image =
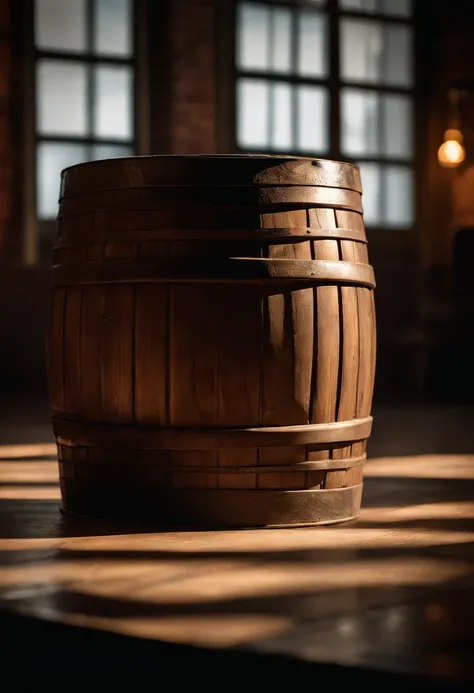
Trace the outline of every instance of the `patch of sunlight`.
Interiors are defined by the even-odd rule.
[[[378,520],[386,522],[390,522],[433,519],[437,520],[466,519],[474,519],[474,501],[472,502],[457,502],[429,503],[417,505],[410,505],[403,507],[375,507],[363,508],[361,514],[361,520],[376,522]]]
[[[0,567],[0,584],[4,601],[8,596],[7,588],[18,589],[21,585],[55,586],[59,589],[90,596],[151,603],[164,606],[172,604],[213,603],[223,600],[267,598],[302,593],[316,596],[321,593],[380,588],[420,587],[440,584],[471,575],[471,566],[459,560],[439,560],[415,556],[398,558],[356,559],[332,563],[323,559],[305,562],[265,563],[233,560],[223,563],[213,559],[195,562],[153,559],[137,560],[124,560],[44,561],[40,563]]]
[[[27,484],[18,486],[0,486],[0,500],[60,500],[60,493],[59,482],[55,485],[47,486],[28,486]]]
[[[57,482],[59,474],[57,461],[47,461],[25,462],[11,461],[9,462],[0,462],[0,483],[32,483]]]
[[[276,636],[289,630],[294,624],[294,619],[288,616],[265,614],[206,614],[182,616],[152,616],[108,618],[101,616],[89,616],[78,613],[63,614],[47,608],[35,609],[35,615],[42,618],[78,626],[104,630],[138,637],[165,640],[176,643],[183,643],[219,648],[237,646],[253,640]]]
[[[57,453],[57,448],[55,443],[37,443],[36,444],[14,445],[0,445],[0,459],[10,459],[29,458],[51,456],[55,456]]]
[[[420,455],[411,457],[392,457],[369,459],[364,468],[364,477],[393,477],[442,479],[474,479],[474,455]]]
[[[461,544],[474,541],[474,532],[428,531],[409,529],[387,528],[360,528],[356,526],[344,527],[329,526],[322,528],[312,528],[273,530],[250,530],[210,532],[179,532],[152,534],[117,535],[105,537],[73,538],[67,540],[67,548],[71,550],[113,551],[118,550],[141,551],[145,550],[168,551],[187,553],[222,553],[224,557],[226,552],[264,553],[266,557],[271,558],[271,552],[292,552],[318,550],[369,549],[434,546],[441,544]]]

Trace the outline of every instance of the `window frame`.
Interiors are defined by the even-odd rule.
[[[297,3],[287,0],[250,0],[250,4],[258,4],[265,5],[271,8],[289,8],[293,10],[309,10],[326,17],[328,28],[328,40],[327,53],[325,57],[327,65],[327,76],[320,76],[298,75],[294,72],[283,73],[252,69],[248,70],[238,68],[236,59],[237,53],[236,37],[238,20],[237,14],[240,3],[238,0],[235,4],[234,25],[234,42],[233,46],[234,64],[234,81],[236,85],[239,79],[246,78],[264,81],[268,84],[284,84],[292,86],[324,87],[327,91],[328,100],[327,127],[331,144],[332,142],[332,122],[331,84],[332,66],[331,43],[331,18],[326,5],[321,7],[310,0],[301,0]],[[296,62],[297,34],[297,13],[293,12],[291,19],[291,46],[292,50],[291,61],[294,66]],[[237,120],[236,113],[237,99],[234,93],[234,139],[233,146],[236,151],[252,153],[262,151],[260,147],[242,148],[237,145]],[[327,152],[319,154],[323,157],[331,158],[330,146]],[[295,95],[292,95],[292,116],[294,116],[295,104]],[[307,150],[296,150],[301,156],[310,155]],[[266,151],[277,154],[282,152],[269,147]],[[296,140],[296,126],[293,118],[293,136]]]
[[[37,153],[39,142],[78,143],[90,147],[94,145],[119,145],[130,146],[134,154],[146,154],[150,148],[149,103],[150,95],[149,85],[148,34],[147,18],[149,9],[148,0],[131,0],[132,8],[132,51],[130,56],[95,55],[92,50],[94,0],[86,0],[86,28],[88,49],[83,52],[38,49],[35,44],[35,0],[25,0],[21,3],[21,46],[23,57],[21,69],[23,80],[21,99],[23,113],[22,144],[23,155],[21,164],[22,184],[23,263],[27,265],[50,263],[53,240],[56,232],[56,220],[43,220],[37,216]],[[108,66],[130,66],[133,74],[132,107],[132,138],[128,140],[94,137],[89,130],[86,136],[62,135],[46,135],[38,132],[37,125],[36,92],[36,66],[40,59],[74,62],[86,66],[89,71],[96,64]],[[87,100],[89,129],[93,119],[93,79],[89,72],[87,76]]]
[[[322,158],[352,162],[383,164],[407,167],[413,174],[413,220],[410,226],[404,227],[381,224],[368,227],[369,235],[383,233],[386,237],[395,234],[408,234],[416,228],[420,213],[420,187],[421,157],[419,132],[422,114],[421,104],[423,79],[420,73],[419,61],[420,49],[419,41],[420,9],[417,0],[413,0],[413,10],[410,17],[388,16],[379,12],[368,12],[342,8],[338,0],[326,0],[326,5],[320,8],[309,0],[246,0],[275,7],[292,7],[296,10],[311,7],[315,10],[325,12],[328,18],[328,74],[326,78],[295,78],[291,75],[260,73],[260,77],[266,80],[273,81],[319,84],[327,87],[329,91],[329,148]],[[408,95],[412,105],[412,156],[405,160],[382,156],[350,156],[342,153],[341,129],[341,94],[344,87],[370,91],[380,94]],[[343,18],[363,20],[407,26],[412,29],[412,84],[408,87],[375,84],[367,81],[343,81],[340,71],[341,22]],[[237,6],[240,0],[222,0],[218,25],[219,70],[218,75],[218,101],[219,117],[218,144],[220,152],[251,153],[251,149],[239,147],[237,141],[237,81],[239,77],[248,73],[238,69],[236,59]],[[279,155],[278,151],[269,148],[264,152]],[[295,156],[306,154],[295,151]]]

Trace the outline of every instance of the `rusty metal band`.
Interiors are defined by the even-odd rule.
[[[109,448],[126,447],[132,449],[161,450],[206,450],[246,448],[280,447],[349,442],[366,439],[371,435],[372,417],[332,423],[292,426],[227,429],[164,429],[125,425],[96,423],[62,418],[53,416],[53,430],[60,444],[72,446],[93,446]]]
[[[312,471],[344,470],[360,466],[366,461],[366,454],[359,457],[310,461],[296,462],[290,465],[232,466],[206,466],[190,465],[186,466],[179,464],[173,466],[150,462],[142,462],[134,460],[128,464],[122,460],[114,463],[113,459],[98,462],[78,461],[58,458],[62,465],[77,468],[87,468],[95,471],[101,469],[110,473],[110,469],[119,468],[122,475],[130,473],[137,476],[146,471],[153,471],[159,474],[181,473],[212,474],[250,474],[273,473],[290,473]]]
[[[96,229],[87,225],[77,228],[68,228],[65,218],[55,249],[96,244],[114,243],[121,242],[134,243],[152,241],[219,241],[226,242],[230,240],[256,240],[260,242],[268,242],[276,240],[302,240],[323,239],[346,240],[367,244],[367,238],[364,230],[358,230],[342,228],[335,228],[325,229],[310,227],[243,229],[164,229],[116,229],[112,225],[108,228]]]
[[[224,283],[264,281],[273,280],[280,282],[304,281],[309,282],[343,283],[371,288],[375,287],[374,272],[372,266],[366,264],[340,261],[271,259],[252,258],[164,259],[159,257],[151,259],[147,258],[140,261],[100,261],[77,264],[61,264],[53,266],[53,281],[55,286],[66,286],[80,284],[141,282],[211,282]]]

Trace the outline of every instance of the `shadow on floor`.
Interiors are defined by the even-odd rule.
[[[141,690],[170,685],[177,688],[187,685],[205,684],[206,690],[220,690],[231,683],[233,688],[248,689],[249,682],[265,682],[265,686],[293,682],[297,686],[306,681],[331,682],[332,686],[352,688],[362,686],[382,687],[389,683],[406,691],[431,692],[467,691],[469,687],[443,682],[426,681],[420,678],[394,674],[387,675],[368,668],[346,667],[321,663],[313,663],[288,656],[199,648],[146,640],[59,624],[49,623],[0,612],[0,633],[7,635],[2,646],[2,676],[11,675],[18,691],[34,690],[43,683],[50,691],[97,690],[102,685]]]

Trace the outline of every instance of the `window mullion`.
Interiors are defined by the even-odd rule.
[[[267,118],[267,144],[271,149],[273,146],[273,134],[275,119],[274,108],[275,110],[275,99],[274,95],[275,91],[274,84],[271,80],[268,84],[268,93],[267,97],[268,101]],[[273,8],[269,6],[268,10],[269,14],[269,32],[267,49],[268,71],[273,73],[273,60],[275,37],[275,14]]]
[[[332,157],[338,159],[341,157],[341,127],[340,120],[341,116],[340,101],[340,90],[341,86],[340,71],[340,38],[339,23],[340,15],[338,7],[338,0],[328,0],[329,39],[329,70],[330,136],[329,150]]]
[[[290,75],[297,75],[298,56],[299,50],[298,15],[299,9],[293,8],[290,12],[291,21],[290,38]],[[292,150],[296,151],[298,147],[299,137],[299,126],[298,87],[292,84],[290,95],[290,115]]]
[[[95,82],[96,71],[93,63],[89,61],[87,64],[87,121],[88,138],[92,139],[94,135],[94,104]],[[94,4],[95,0],[86,0],[86,28],[87,54],[92,55],[94,51],[93,47],[94,37]]]
[[[385,106],[384,95],[378,92],[378,111],[377,116],[378,124],[377,128],[378,150],[379,155],[384,154],[383,147],[385,140]],[[386,166],[380,164],[380,191],[378,204],[379,206],[379,215],[381,224],[384,225],[386,221]],[[383,21],[382,26],[382,48],[380,61],[381,69],[380,81],[384,83],[386,76],[387,68],[386,35],[386,25]]]

